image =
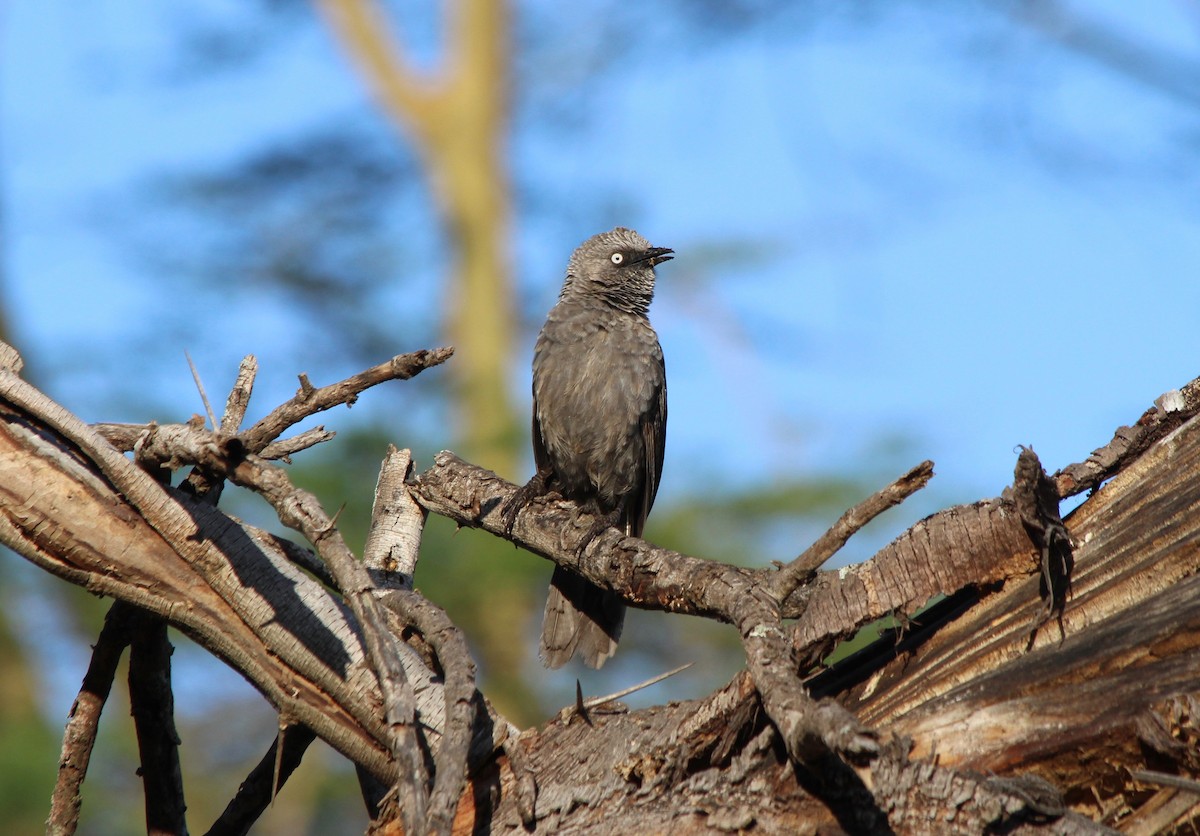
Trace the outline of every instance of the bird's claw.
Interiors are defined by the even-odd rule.
[[[597,518],[592,524],[581,540],[576,550],[576,556],[581,558],[588,546],[598,537],[610,528],[618,528],[620,521],[620,511],[614,511]]]
[[[532,499],[544,493],[547,489],[549,470],[544,469],[538,471],[526,484],[516,490],[500,507],[499,516],[505,536],[511,538],[517,515]]]

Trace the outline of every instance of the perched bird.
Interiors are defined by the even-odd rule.
[[[639,537],[657,492],[663,463],[667,409],[665,366],[661,346],[647,316],[655,288],[655,265],[672,258],[672,249],[653,247],[635,231],[621,227],[590,237],[571,255],[563,288],[537,339],[533,362],[533,408],[532,435],[537,474],[507,503],[504,512],[510,527],[518,509],[536,495],[552,490],[606,518],[593,535],[609,525]],[[586,664],[597,669],[615,653],[626,609],[621,599],[562,567],[555,567],[545,609],[540,655],[547,667],[559,668],[578,652]]]

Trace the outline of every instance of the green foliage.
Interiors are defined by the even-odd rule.
[[[24,653],[14,644],[4,622],[0,622],[5,631],[0,639],[0,677],[4,681],[0,688],[0,815],[3,819],[5,833],[34,833],[43,830],[54,780],[60,742],[58,732],[47,723],[33,697],[36,682]]]

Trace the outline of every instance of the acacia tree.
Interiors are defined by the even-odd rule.
[[[277,793],[316,736],[354,762],[376,832],[439,833],[510,829],[562,832],[761,830],[792,833],[832,825],[853,832],[1097,832],[1107,823],[1142,833],[1184,828],[1200,811],[1195,781],[1200,627],[1200,379],[1171,394],[1084,462],[1047,477],[1032,450],[1022,450],[1006,496],[946,510],[919,523],[870,560],[845,571],[818,569],[866,521],[923,486],[933,474],[927,461],[853,508],[805,553],[785,566],[751,570],[675,553],[611,530],[587,542],[594,520],[565,500],[546,496],[521,511],[509,536],[498,511],[515,486],[446,452],[418,475],[405,452],[392,450],[381,465],[372,530],[360,562],[344,544],[333,518],[276,463],[330,438],[321,428],[282,438],[297,421],[448,360],[450,348],[403,355],[331,386],[315,387],[303,376],[296,397],[242,429],[256,366],[248,357],[219,422],[178,425],[86,425],[19,378],[20,360],[6,345],[0,357],[0,541],[58,577],[114,599],[68,722],[50,818],[51,833],[74,832],[95,729],[124,647],[130,647],[130,689],[150,831],[186,833],[165,626],[177,627],[247,677],[279,712],[279,736],[209,833],[244,833]],[[541,728],[519,731],[478,692],[464,636],[437,606],[413,589],[423,520],[430,511],[512,540],[643,607],[725,621],[740,637],[747,666],[724,687],[701,699],[630,712],[609,696],[579,699]],[[303,548],[224,514],[216,505],[226,482],[254,490],[312,546]],[[828,669],[819,665],[831,644],[886,613],[902,617],[897,632]],[[1064,522],[1058,515],[1059,496],[1093,492]]]

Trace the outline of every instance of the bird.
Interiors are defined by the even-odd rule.
[[[658,491],[664,459],[667,413],[667,388],[663,350],[647,315],[655,292],[655,266],[673,257],[673,249],[653,246],[633,229],[620,227],[588,237],[570,256],[562,289],[537,338],[533,359],[532,441],[537,473],[513,495],[502,510],[510,533],[516,512],[535,496],[554,491],[601,517],[580,548],[609,526],[639,538]],[[547,597],[539,653],[545,666],[558,669],[578,653],[584,663],[598,670],[616,651],[626,608],[619,595],[596,586],[564,566],[555,566]]]

